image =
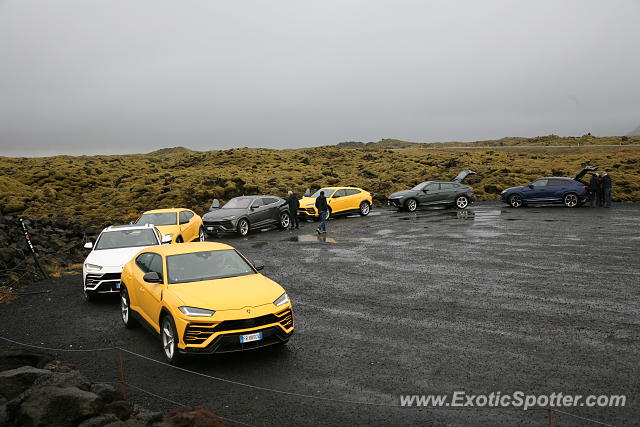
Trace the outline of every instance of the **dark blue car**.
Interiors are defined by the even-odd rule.
[[[570,208],[576,207],[588,201],[590,196],[588,184],[580,179],[588,172],[598,169],[592,166],[586,166],[575,178],[561,177],[549,177],[539,178],[527,185],[523,186],[509,188],[501,192],[501,200],[512,207],[517,208],[529,204],[538,204],[561,203]]]

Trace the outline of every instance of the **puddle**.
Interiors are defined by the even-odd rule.
[[[392,234],[394,231],[390,229],[383,229],[379,230],[374,234],[379,235],[385,235]]]
[[[268,243],[269,242],[261,241],[259,242],[257,242],[252,245],[253,248],[261,248],[267,245]]]
[[[323,242],[336,243],[340,242],[337,239],[323,235],[300,235],[296,236],[293,236],[288,239],[288,241],[295,242]]]

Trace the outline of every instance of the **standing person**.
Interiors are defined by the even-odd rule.
[[[319,227],[316,230],[318,234],[326,233],[326,223],[325,223],[328,212],[328,204],[325,196],[324,191],[320,191],[320,195],[316,199],[316,207],[319,213],[320,221]]]
[[[298,215],[299,205],[299,201],[292,191],[288,191],[288,197],[287,199],[291,221],[290,222],[290,229],[299,229]]]
[[[604,206],[608,208],[611,206],[612,200],[611,194],[612,192],[612,184],[611,179],[606,170],[605,170],[602,176],[602,180],[601,184],[604,201]]]
[[[601,191],[599,174],[593,173],[589,183],[590,199],[590,207],[592,208],[596,206],[600,199],[600,195]]]

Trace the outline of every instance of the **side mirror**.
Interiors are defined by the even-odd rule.
[[[209,210],[212,211],[212,210],[220,208],[220,201],[218,199],[214,199],[211,204]]]
[[[92,249],[93,247],[93,243],[91,242],[87,242],[84,244],[84,248],[87,249]]]
[[[527,186],[531,189],[532,189],[535,187],[531,184],[530,184]]]
[[[421,190],[425,193],[429,191],[429,190],[425,188],[426,189]]]
[[[251,205],[250,207],[250,211],[251,209],[252,211],[258,208],[257,207],[256,205]]]
[[[264,263],[260,261],[254,261],[253,264],[254,268],[258,271],[260,271],[264,269]]]
[[[144,274],[143,279],[145,282],[152,283],[162,283],[162,280],[157,272],[148,272]]]
[[[161,244],[170,244],[172,241],[172,236],[168,235],[162,235]]]
[[[311,192],[310,189],[307,188],[304,193],[304,196],[307,197],[311,196]]]

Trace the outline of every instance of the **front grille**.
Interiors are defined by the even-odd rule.
[[[118,280],[118,282],[121,278],[121,273],[106,273],[101,275],[99,274],[87,274],[86,278],[88,282],[89,281],[98,282],[103,281]]]
[[[237,330],[254,328],[270,324],[277,323],[281,324],[284,328],[288,329],[293,326],[293,317],[291,309],[289,309],[277,314],[270,314],[254,318],[235,320],[224,321],[219,323],[191,323],[187,325],[184,335],[184,342],[187,344],[201,344],[207,340],[212,334],[216,332]]]
[[[205,227],[209,226],[209,227],[229,229],[233,228],[233,225],[231,221],[204,221],[204,225]]]

